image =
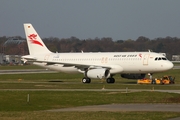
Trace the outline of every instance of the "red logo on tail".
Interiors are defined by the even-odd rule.
[[[28,36],[31,42],[31,43],[36,44],[42,46],[44,45],[37,40],[36,39],[37,35],[33,34],[31,34]]]
[[[139,57],[143,58],[142,57],[142,54],[140,52]]]

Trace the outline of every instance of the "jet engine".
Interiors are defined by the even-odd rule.
[[[99,79],[106,78],[110,77],[110,71],[107,69],[99,68],[97,69],[91,69],[85,72],[85,76],[89,78],[93,78],[97,79],[98,78]]]
[[[121,77],[129,79],[141,79],[145,78],[145,75],[147,74],[121,74]]]

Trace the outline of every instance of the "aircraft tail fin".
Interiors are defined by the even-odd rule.
[[[26,36],[28,46],[29,52],[30,55],[45,54],[51,53],[42,40],[34,28],[30,23],[25,23],[24,26],[24,28]]]

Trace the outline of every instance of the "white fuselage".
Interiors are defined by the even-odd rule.
[[[73,66],[81,66],[100,67],[112,67],[116,68],[111,70],[110,71],[111,74],[122,73],[153,73],[165,71],[171,69],[174,65],[162,55],[157,53],[151,52],[107,52],[105,53],[101,52],[98,52],[94,53],[49,53],[51,54],[33,56],[37,58],[37,61],[43,61],[43,63],[40,63],[34,62],[34,64],[47,68],[54,70],[57,70],[62,72],[73,73],[81,72],[82,71],[78,68]],[[56,64],[46,64],[51,62],[54,63],[58,63]],[[64,64],[68,64],[65,67]],[[154,59],[157,58],[157,60]]]

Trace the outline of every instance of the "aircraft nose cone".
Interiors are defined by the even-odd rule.
[[[166,67],[168,70],[173,68],[174,66],[174,64],[173,63],[169,61],[166,66]]]

